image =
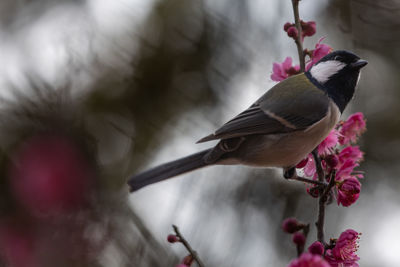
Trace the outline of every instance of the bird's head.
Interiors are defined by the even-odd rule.
[[[352,98],[360,76],[360,72],[361,68],[367,65],[367,61],[361,59],[356,55],[348,51],[338,50],[340,51],[335,51],[325,56],[308,70],[306,74],[310,79],[313,82],[320,88],[326,92],[336,103],[341,111],[343,111],[347,104]]]

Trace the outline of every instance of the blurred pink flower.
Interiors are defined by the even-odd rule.
[[[352,114],[343,124],[340,130],[341,138],[340,136],[339,140],[342,145],[348,144],[351,142],[356,142],[358,137],[366,130],[366,122],[363,116],[363,113],[359,112]]]
[[[335,129],[333,129],[325,139],[319,144],[318,149],[318,154],[320,155],[324,154],[328,154],[330,153],[332,148],[336,146],[338,143],[339,136],[339,132]]]
[[[329,263],[322,257],[319,255],[317,255],[309,253],[303,253],[299,258],[292,260],[288,266],[289,267],[330,267]]]
[[[335,248],[327,250],[325,258],[329,263],[332,267],[357,267],[359,266],[357,262],[360,258],[356,254],[358,249],[358,245],[359,233],[351,229],[348,229],[342,233],[336,243]]]
[[[323,255],[325,249],[323,244],[321,242],[317,241],[316,241],[310,245],[308,249],[309,252],[313,254],[319,255]]]
[[[34,238],[31,232],[25,227],[20,226],[12,221],[3,221],[0,225],[0,254],[6,262],[8,267],[32,267],[37,266],[35,259],[34,242]]]
[[[306,69],[307,71],[316,63],[322,58],[326,55],[330,53],[334,49],[328,45],[320,43],[326,38],[322,37],[324,38],[320,38],[316,45],[314,50],[312,52],[311,61],[307,64]]]
[[[290,76],[297,74],[300,70],[300,65],[292,66],[292,58],[290,57],[286,57],[286,59],[281,63],[273,63],[273,72],[270,77],[273,81],[277,81],[278,82],[283,80],[289,77]]]
[[[282,223],[282,228],[284,232],[289,233],[294,233],[299,230],[301,229],[301,225],[296,218],[295,218],[289,217],[291,218],[286,218]]]
[[[40,135],[27,139],[17,150],[13,158],[13,164],[9,173],[12,189],[18,201],[33,214],[37,216],[42,215],[49,215],[67,211],[73,211],[79,208],[86,203],[88,198],[93,176],[92,170],[84,154],[76,144],[67,137],[54,135]]]
[[[297,245],[298,246],[303,246],[305,244],[306,240],[306,238],[304,234],[300,232],[297,232],[293,234],[292,239],[293,243]]]
[[[357,178],[351,177],[341,182],[340,181],[337,187],[337,201],[338,205],[342,203],[342,206],[347,207],[351,205],[356,202],[359,197],[359,196],[361,189],[361,185]]]

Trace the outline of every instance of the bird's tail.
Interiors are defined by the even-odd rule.
[[[178,175],[209,165],[209,164],[204,161],[204,156],[212,149],[209,149],[196,153],[180,159],[163,164],[138,174],[133,176],[129,179],[128,184],[130,187],[130,191],[133,192],[138,190],[145,186],[171,178]]]

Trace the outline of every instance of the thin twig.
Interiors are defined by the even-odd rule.
[[[307,240],[308,232],[309,234],[310,225],[308,224],[306,224],[303,228],[302,230],[305,238],[305,240]],[[297,250],[297,254],[299,258],[300,256],[304,251],[304,247],[305,247],[303,243],[302,245],[298,245],[296,246]]]
[[[178,237],[180,242],[185,246],[188,251],[192,256],[195,261],[197,262],[200,267],[204,267],[205,266],[200,259],[196,251],[194,250],[193,249],[187,241],[182,235],[179,230],[179,229],[176,225],[172,225],[173,228],[177,237]]]
[[[154,266],[161,266],[162,264],[158,262],[160,258],[166,259],[166,262],[168,258],[168,263],[175,262],[179,260],[175,255],[172,255],[166,251],[164,247],[160,244],[151,232],[147,227],[145,223],[131,206],[127,205],[125,201],[124,204],[117,202],[123,209],[126,213],[128,217],[132,221],[142,237],[151,248],[151,253],[150,255],[153,262]],[[130,247],[122,243],[122,248],[128,248]],[[132,250],[128,253],[132,254]]]
[[[325,182],[324,182],[313,180],[306,178],[295,175],[295,176],[288,178],[286,179],[291,180],[301,181],[302,182],[311,184],[319,186],[323,186],[325,187],[329,185]]]
[[[326,245],[324,238],[324,229],[325,211],[326,203],[328,199],[328,196],[331,190],[334,186],[335,184],[335,180],[336,172],[337,171],[333,170],[330,176],[330,180],[328,185],[325,189],[321,195],[319,199],[318,218],[317,223],[316,221],[317,233],[317,237],[318,241],[322,243],[325,247]]]
[[[318,154],[318,150],[317,148],[312,151],[312,154],[314,158],[316,169],[318,177],[318,179],[320,182],[324,182],[325,178],[324,170],[323,169],[321,164],[321,160]]]
[[[295,21],[295,25],[297,29],[298,33],[297,37],[295,40],[296,45],[297,47],[300,65],[300,71],[303,72],[305,71],[305,59],[303,50],[302,37],[301,38],[302,32],[300,20],[299,11],[298,5],[299,7],[299,1],[301,0],[292,0],[292,3]]]

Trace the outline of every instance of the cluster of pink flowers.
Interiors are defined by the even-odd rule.
[[[46,248],[48,253],[56,251],[62,247],[71,245],[70,253],[85,256],[86,241],[84,237],[82,222],[73,221],[72,215],[89,207],[89,199],[92,193],[91,189],[94,181],[94,171],[81,147],[69,137],[57,134],[38,134],[25,140],[15,149],[8,166],[8,181],[10,185],[9,192],[11,200],[18,208],[0,216],[0,256],[3,261],[7,262],[7,266],[16,267],[41,266],[40,249]],[[53,235],[56,230],[58,235]]]
[[[279,82],[287,78],[300,72],[300,65],[293,65],[293,61],[291,57],[287,57],[282,63],[273,62],[273,71],[270,77],[273,81]],[[308,70],[317,62],[323,57],[331,52],[332,52],[332,48],[328,45],[321,43],[325,38],[320,38],[313,50],[305,50],[304,54],[309,56],[309,60],[306,65],[306,70]],[[316,24],[313,20],[308,22],[301,21],[302,33],[301,40],[303,41],[304,37],[309,36],[313,36],[316,32]],[[284,26],[284,31],[287,32],[288,36],[294,39],[297,39],[298,31],[293,23],[287,22]]]
[[[363,159],[363,152],[355,145],[359,138],[366,128],[366,122],[361,112],[353,114],[345,121],[340,122],[321,143],[317,149],[324,174],[324,181],[334,186],[334,191],[338,205],[348,207],[358,200],[361,190],[361,184],[359,179],[363,178],[363,174],[355,170]],[[291,262],[287,267],[358,267],[359,258],[356,254],[358,247],[358,241],[360,234],[349,228],[342,233],[337,240],[332,239],[329,245],[323,244],[317,241],[310,245],[307,251]],[[282,225],[283,231],[292,235],[292,241],[297,247],[298,252],[303,252],[309,225],[299,222],[294,218],[287,218]],[[273,62],[273,71],[270,77],[274,81],[278,82],[301,72],[299,65],[294,65],[291,57],[287,57],[282,63]],[[304,49],[304,57],[308,56],[305,67],[306,72],[323,57],[333,51],[330,46],[321,42],[325,39],[320,37],[313,50]],[[315,180],[319,179],[313,155],[309,154],[306,159],[297,164],[297,169],[302,169],[306,177]],[[313,36],[316,32],[316,23],[312,21],[307,22],[301,21],[301,36],[300,40],[302,43],[306,36]],[[300,34],[294,23],[287,22],[283,27],[288,36],[296,41]],[[314,197],[321,197],[321,186],[308,186],[307,192]]]
[[[345,121],[338,124],[318,147],[318,153],[322,160],[322,166],[328,180],[331,173],[335,170],[335,186],[337,194],[337,203],[347,207],[355,203],[359,196],[361,189],[361,184],[358,179],[363,178],[363,174],[355,169],[363,159],[363,153],[358,146],[354,145],[358,138],[366,129],[366,123],[362,113],[359,112],[352,115]],[[318,179],[313,156],[310,154],[307,158],[298,164],[296,168],[302,168],[305,175],[315,180]],[[318,196],[311,186],[307,191],[314,196]]]
[[[310,245],[307,252],[301,254],[299,258],[292,260],[288,266],[289,267],[357,267],[359,266],[357,262],[360,258],[356,254],[358,247],[358,241],[360,234],[352,229],[347,229],[349,230],[344,231],[336,241],[333,247],[325,251],[324,245],[317,241]]]

